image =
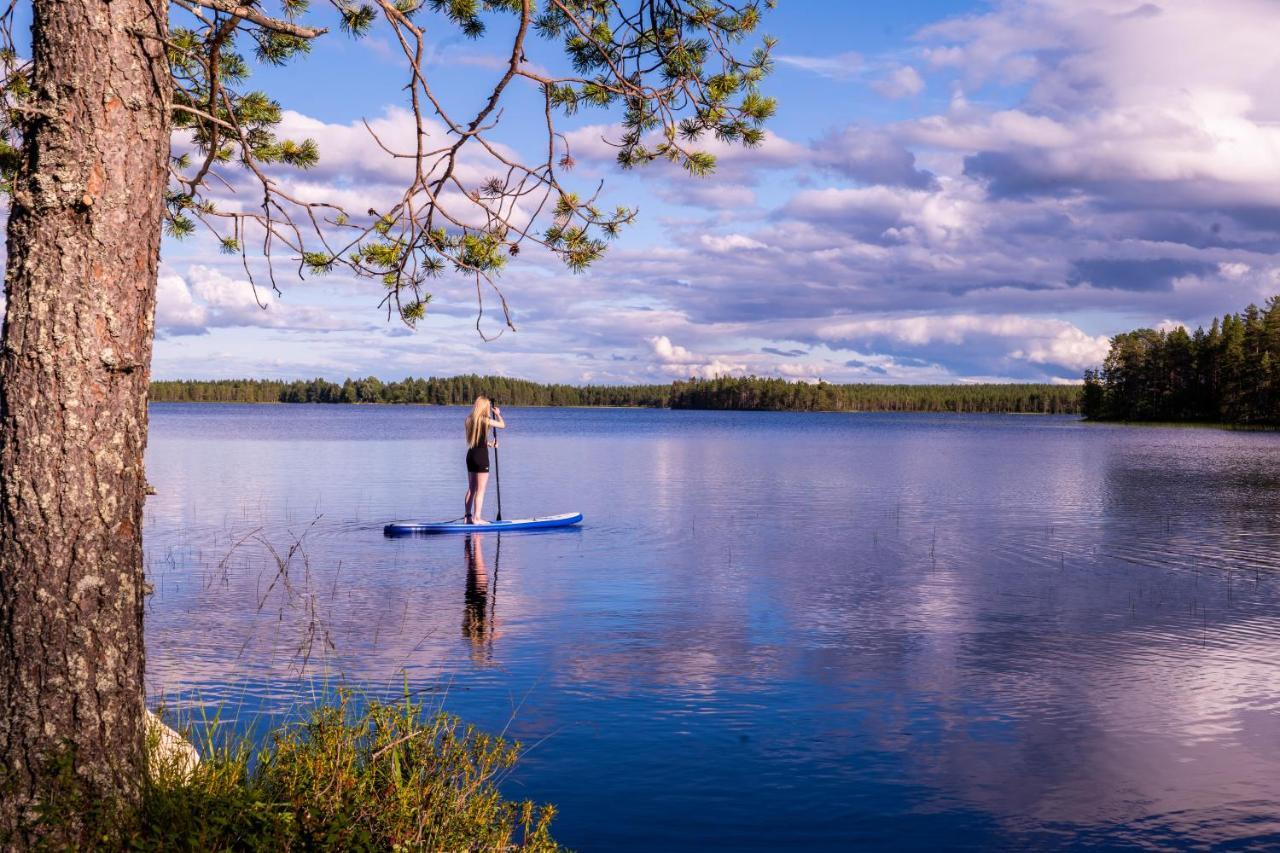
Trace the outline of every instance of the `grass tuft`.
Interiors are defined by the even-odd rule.
[[[407,697],[395,703],[356,701],[344,691],[334,704],[312,708],[302,722],[285,725],[269,735],[264,746],[255,747],[248,736],[221,737],[217,723],[205,728],[200,744],[201,762],[193,768],[159,748],[159,737],[148,738],[148,771],[141,815],[130,847],[145,850],[293,850],[325,848],[347,850],[560,850],[548,832],[555,808],[503,799],[497,784],[518,759],[520,744],[482,733],[449,714],[429,712]]]

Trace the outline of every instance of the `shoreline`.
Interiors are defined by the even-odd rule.
[[[1087,423],[1114,426],[1154,427],[1200,429],[1215,429],[1248,432],[1275,432],[1280,431],[1280,424],[1239,424],[1227,422],[1209,421],[1130,420],[1093,418],[1081,416],[1081,420]]]
[[[936,409],[802,409],[694,407],[601,405],[506,404],[513,409],[535,409],[731,412],[744,413],[797,413],[822,414],[985,415],[1073,418],[1083,423],[1113,426],[1213,429],[1247,432],[1280,432],[1280,424],[1239,424],[1205,421],[1144,421],[1088,418],[1078,412],[998,411]],[[148,400],[148,405],[214,405],[348,407],[388,408],[407,407],[468,409],[470,404],[460,403],[383,402],[301,402],[217,400]]]
[[[1011,416],[1045,416],[1084,419],[1079,412],[1066,412],[953,410],[945,409],[800,409],[692,407],[600,405],[503,404],[512,409],[546,409],[591,410],[733,412],[746,413],[872,414],[990,415]],[[384,408],[410,407],[470,409],[470,404],[460,403],[379,402],[305,402],[210,400],[149,400],[147,405],[233,405],[299,407],[305,406],[330,408],[353,407]],[[1115,423],[1111,422],[1092,421],[1096,423]]]

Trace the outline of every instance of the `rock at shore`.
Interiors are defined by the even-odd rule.
[[[175,730],[163,723],[157,715],[148,710],[146,712],[147,740],[148,746],[151,750],[151,773],[153,780],[169,770],[175,772],[184,779],[188,777],[199,763],[199,755],[195,747]]]

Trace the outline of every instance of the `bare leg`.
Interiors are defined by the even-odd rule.
[[[477,474],[468,471],[468,488],[464,498],[464,523],[470,524],[475,514],[473,510],[473,504],[477,490]]]
[[[482,517],[484,498],[487,485],[488,472],[472,474],[473,482],[472,491],[473,509],[470,523],[479,524],[486,524]]]

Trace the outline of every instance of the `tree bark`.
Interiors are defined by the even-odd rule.
[[[169,139],[169,74],[161,38],[167,34],[167,0],[34,0],[32,42],[35,98],[24,129],[23,159],[13,195],[7,228],[6,312],[0,363],[0,765],[6,777],[0,799],[0,828],[17,847],[29,842],[35,805],[48,805],[70,779],[80,803],[95,807],[136,802],[142,775],[144,720],[143,579],[141,536],[149,370]],[[73,813],[72,825],[52,833],[71,843],[90,827]],[[65,773],[52,771],[60,759]]]

